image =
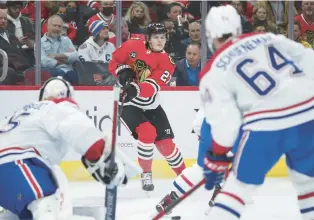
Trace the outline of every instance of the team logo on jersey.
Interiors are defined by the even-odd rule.
[[[132,58],[135,58],[136,56],[136,52],[132,52],[128,55]]]
[[[134,68],[139,78],[139,82],[141,82],[145,81],[147,77],[151,74],[150,67],[144,62],[146,61],[140,60],[136,60],[136,62],[134,64]]]
[[[171,64],[175,65],[175,63],[172,57],[169,55],[169,60]]]

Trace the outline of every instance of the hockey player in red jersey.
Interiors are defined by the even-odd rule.
[[[117,76],[119,82],[122,87],[122,96],[125,97],[125,102],[121,116],[124,124],[130,131],[134,138],[138,140],[138,161],[143,171],[141,176],[142,182],[142,187],[144,191],[153,191],[154,187],[152,180],[152,161],[154,153],[154,144],[159,151],[166,159],[173,171],[178,175],[185,169],[184,161],[179,150],[173,141],[174,135],[166,114],[161,106],[159,102],[159,91],[161,86],[166,86],[170,80],[175,68],[175,64],[172,58],[163,50],[166,42],[166,29],[164,25],[157,23],[148,26],[147,42],[140,39],[130,39],[124,43],[113,53],[112,58],[109,64],[109,71],[113,74]]]

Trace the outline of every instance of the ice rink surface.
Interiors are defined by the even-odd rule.
[[[297,204],[296,195],[293,189],[292,185],[288,179],[273,178],[269,178],[253,198],[254,203],[246,206],[248,207],[240,220],[301,220]],[[118,189],[117,212],[117,220],[148,220],[153,218],[149,217],[155,212],[155,206],[162,198],[172,185],[172,180],[154,180],[155,187],[155,191],[151,193],[149,198],[141,189],[139,180],[134,180],[129,182],[128,186]],[[172,215],[180,215],[182,220],[213,220],[207,218],[204,214],[211,194],[202,188],[197,191],[183,202],[173,211]],[[71,190],[75,206],[83,206],[87,205],[94,206],[102,206],[104,203],[105,188],[101,185],[93,182],[94,183],[71,183]]]

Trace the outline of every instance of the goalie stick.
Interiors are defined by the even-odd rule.
[[[112,132],[112,136],[111,151],[112,155],[111,159],[109,163],[109,168],[113,168],[115,164],[116,143],[117,131],[117,127],[120,120],[121,114],[123,109],[124,101],[124,97],[123,97],[121,105],[121,109],[119,113],[120,88],[116,83],[113,88],[114,98],[113,107]],[[116,210],[117,190],[117,186],[111,184],[106,186],[105,200],[105,204],[106,210],[105,220],[115,220]]]
[[[205,183],[205,179],[203,179],[196,185],[184,194],[178,199],[176,200],[162,211],[163,212],[158,213],[152,220],[157,220],[161,218],[167,213],[170,211],[185,199],[199,188]]]

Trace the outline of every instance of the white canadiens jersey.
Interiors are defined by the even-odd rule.
[[[247,34],[228,42],[221,48],[216,53],[211,61],[210,60],[204,70],[205,74],[201,81],[200,86],[201,97],[206,119],[211,126],[213,139],[221,146],[232,147],[238,135],[239,129],[242,124],[244,130],[266,131],[279,130],[295,126],[314,119],[314,80],[313,82],[314,64],[313,60],[314,52],[312,49],[305,48],[300,44],[290,40],[281,35],[268,34]]]
[[[103,138],[103,134],[95,128],[93,123],[84,113],[80,111],[76,104],[68,99],[63,100],[57,99],[56,102],[50,101],[35,102],[25,106],[19,110],[12,116],[0,123],[0,164],[11,162],[17,160],[34,157],[39,158],[48,165],[58,165],[67,152],[71,149],[81,155],[84,155],[87,151],[94,143]]]
[[[106,42],[101,46],[98,45],[93,39],[93,37],[91,37],[85,41],[79,48],[78,50],[79,58],[81,61],[91,61],[108,63],[112,58],[112,54],[115,50],[115,46],[111,43],[110,42]]]

